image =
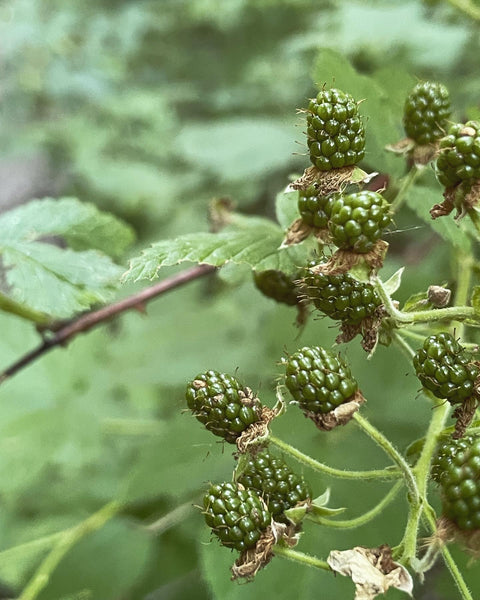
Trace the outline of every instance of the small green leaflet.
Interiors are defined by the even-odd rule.
[[[114,287],[118,285],[121,269],[107,255],[116,257],[123,253],[134,237],[132,229],[112,215],[100,212],[94,205],[82,203],[73,198],[36,200],[0,215],[0,254],[5,271],[4,275],[6,287],[0,299],[0,308],[38,323],[44,322],[52,318],[67,318],[76,312],[88,309],[93,303],[102,303],[109,299]]]
[[[266,219],[236,215],[234,219],[235,224],[227,227],[219,233],[200,232],[187,234],[171,240],[160,241],[143,251],[142,255],[131,260],[129,269],[124,276],[124,281],[137,281],[141,279],[155,279],[161,267],[175,265],[186,261],[211,265],[219,267],[230,262],[240,264],[245,263],[258,270],[273,269],[291,272],[306,261],[308,250],[306,246],[298,245],[293,248],[280,248],[284,235],[283,229],[273,222]]]
[[[429,210],[436,204],[442,201],[440,190],[435,190],[429,187],[416,185],[407,196],[407,204],[414,212],[438,234],[445,240],[449,242],[457,248],[466,252],[470,252],[471,247],[471,243],[468,235],[465,235],[465,229],[470,229],[474,237],[476,234],[470,222],[466,219],[457,223],[454,220],[452,214],[432,220]]]

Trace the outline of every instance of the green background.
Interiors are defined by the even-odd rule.
[[[263,0],[190,0],[135,1],[11,0],[0,5],[2,84],[0,103],[0,210],[36,197],[69,195],[122,217],[136,232],[136,242],[119,262],[123,268],[151,242],[208,228],[208,204],[214,198],[229,196],[244,213],[274,218],[276,194],[308,165],[303,119],[298,113],[319,86],[337,85],[361,100],[367,128],[367,154],[361,167],[399,178],[406,168],[403,160],[383,150],[403,136],[401,122],[404,97],[418,79],[432,78],[450,87],[455,120],[479,117],[478,25],[447,2]],[[250,585],[229,582],[229,568],[235,556],[212,539],[196,506],[208,481],[229,480],[233,467],[232,448],[213,439],[184,408],[185,383],[207,368],[234,373],[272,407],[283,355],[305,344],[333,345],[337,332],[329,321],[313,317],[302,332],[294,326],[294,310],[276,304],[254,289],[249,268],[228,266],[218,274],[168,294],[148,306],[147,316],[129,313],[53,352],[2,385],[0,392],[0,573],[5,599],[19,596],[52,546],[52,535],[77,524],[115,498],[128,503],[99,531],[86,536],[65,556],[38,597],[42,600],[131,600],[303,598],[352,598],[351,581],[276,558]],[[380,347],[369,362],[356,339],[342,348],[368,401],[364,414],[401,449],[423,434],[432,414],[411,368],[397,349]],[[441,190],[429,171],[412,206],[403,208],[389,237],[390,253],[382,274],[386,278],[405,264],[403,283],[395,298],[401,301],[433,284],[456,284],[450,266],[454,222],[435,224],[437,234],[422,221],[427,207],[440,199]],[[383,456],[353,424],[328,434],[317,431],[293,405],[273,425],[274,433],[321,461],[340,468],[370,469],[387,465]],[[325,558],[330,550],[400,542],[408,510],[403,493],[377,520],[356,530],[339,532],[307,523],[298,549]],[[388,490],[388,483],[338,481],[304,471],[318,496],[330,486],[332,506],[346,506],[345,519],[370,509]],[[0,361],[5,367],[40,341],[34,326],[16,316],[0,314]],[[415,599],[450,600],[458,596],[440,561],[416,587]],[[480,594],[479,571],[457,547],[451,548],[474,594]],[[116,294],[126,297],[149,282],[124,285]],[[179,267],[166,267],[159,277],[175,273]],[[391,590],[385,597],[401,598],[403,594]]]

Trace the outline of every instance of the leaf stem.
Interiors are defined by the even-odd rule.
[[[413,165],[408,173],[402,178],[400,187],[394,199],[391,204],[391,211],[394,212],[398,211],[398,210],[405,199],[408,192],[411,187],[421,172],[421,169]]]
[[[332,528],[347,529],[351,529],[362,526],[372,520],[378,515],[394,500],[403,484],[403,481],[398,481],[389,491],[381,501],[370,510],[363,514],[355,518],[346,520],[338,520],[328,519],[320,516],[316,516],[311,513],[307,513],[305,518],[322,525]]]
[[[410,497],[410,501],[414,504],[418,504],[420,500],[417,484],[413,473],[410,467],[404,458],[388,439],[365,418],[357,412],[353,415],[353,419],[360,427],[378,446],[382,448],[389,457],[396,463],[403,475]]]
[[[402,325],[414,324],[415,323],[437,322],[444,319],[461,321],[470,318],[477,321],[477,316],[473,307],[465,306],[456,306],[427,310],[423,311],[405,312],[398,310],[394,305],[389,295],[386,291],[381,280],[377,276],[373,280],[375,287],[387,311],[397,324]]]
[[[270,434],[268,440],[280,449],[294,458],[299,462],[304,464],[313,470],[319,472],[335,477],[343,479],[391,479],[401,477],[401,472],[397,470],[384,469],[380,470],[356,471],[337,469],[319,462],[295,448],[289,444]]]
[[[75,544],[88,534],[93,532],[104,526],[106,522],[115,516],[123,506],[120,502],[113,501],[103,507],[80,524],[64,532],[64,534],[43,561],[18,599],[19,600],[35,600],[48,583],[52,574],[60,562]]]
[[[275,556],[280,556],[289,560],[301,563],[310,567],[314,567],[328,571],[331,571],[331,569],[327,562],[316,557],[279,545],[275,545],[273,548],[273,552]]]

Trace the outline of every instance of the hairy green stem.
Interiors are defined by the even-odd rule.
[[[442,543],[440,550],[444,561],[461,595],[462,600],[474,600],[474,599],[464,579],[462,574],[452,556],[446,545]],[[434,510],[430,505],[426,505],[424,513],[425,519],[430,527],[432,533],[436,533],[436,516]]]
[[[421,169],[420,169],[414,165],[406,175],[402,178],[400,186],[394,200],[391,204],[391,211],[394,212],[398,211],[398,210],[405,199],[409,190],[421,172]]]
[[[434,408],[427,432],[414,471],[415,477],[421,503],[411,504],[407,524],[401,545],[403,552],[400,560],[405,564],[411,564],[415,561],[418,538],[418,532],[423,509],[427,502],[427,486],[430,476],[432,458],[439,438],[445,426],[445,422],[450,410],[450,404],[433,396],[424,390],[425,394],[433,400]],[[464,304],[468,296],[471,278],[472,261],[462,253],[457,253],[457,292],[455,301],[460,304]],[[462,323],[459,327],[459,334],[463,336],[464,328]]]
[[[56,544],[47,556],[42,562],[37,570],[18,599],[19,600],[34,600],[47,585],[52,574],[60,562],[75,544],[88,534],[93,532],[104,526],[106,522],[115,516],[120,510],[122,506],[119,502],[113,501],[103,507],[80,524],[70,529],[65,531]]]
[[[337,469],[319,462],[295,448],[289,444],[270,434],[268,440],[280,449],[294,458],[299,462],[304,464],[313,470],[319,472],[339,478],[359,480],[360,479],[389,479],[398,478],[402,476],[401,472],[397,470],[384,469],[380,470],[356,471]]]
[[[435,399],[435,405],[432,416],[420,455],[414,469],[417,485],[421,501],[418,505],[411,505],[407,524],[401,544],[403,551],[402,555],[400,559],[404,564],[411,564],[414,560],[416,555],[418,536],[418,532],[423,509],[426,500],[427,486],[430,475],[432,457],[435,450],[438,438],[442,431],[449,412],[450,405],[442,400]]]
[[[313,556],[288,548],[284,546],[277,545],[273,547],[273,551],[274,555],[283,557],[283,558],[304,564],[304,565],[321,569],[328,571],[331,571],[331,569],[327,562],[319,559]]]
[[[308,512],[305,518],[317,523],[331,528],[350,529],[362,526],[372,520],[384,510],[395,498],[403,485],[403,481],[398,481],[389,491],[381,501],[370,510],[363,514],[355,518],[346,520],[335,520],[313,515]]]
[[[395,321],[399,325],[407,325],[416,323],[437,322],[444,319],[461,321],[468,318],[477,320],[476,314],[473,307],[465,306],[455,306],[422,311],[404,312],[397,309],[394,305],[389,295],[385,289],[382,281],[377,276],[373,280],[375,287],[385,307],[389,314]]]
[[[146,530],[156,535],[160,535],[175,526],[183,522],[193,510],[195,499],[182,504],[176,507],[172,510],[155,521],[145,527]]]
[[[396,463],[403,475],[410,497],[410,501],[415,504],[420,501],[417,485],[414,475],[410,467],[404,458],[388,439],[365,418],[357,412],[353,415],[353,419],[362,430]]]

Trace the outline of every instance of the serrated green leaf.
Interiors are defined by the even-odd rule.
[[[277,194],[275,207],[276,209],[276,216],[278,221],[285,231],[299,216],[298,207],[298,191],[291,190],[287,187],[285,190]]]
[[[474,286],[471,296],[471,304],[474,309],[474,310],[477,315],[480,314],[480,286]]]
[[[470,222],[466,220],[458,222],[454,221],[453,216],[449,215],[432,220],[429,210],[436,204],[442,201],[440,190],[435,190],[429,187],[416,185],[408,194],[406,200],[408,206],[426,223],[445,240],[449,242],[457,248],[467,253],[470,252],[471,244],[469,236],[464,234],[469,230],[473,232],[472,226]]]
[[[290,272],[306,260],[308,249],[301,249],[301,245],[291,248],[280,248],[283,238],[283,230],[277,225],[267,219],[242,217],[235,226],[229,227],[219,233],[202,232],[183,235],[175,239],[157,242],[139,256],[130,261],[130,268],[124,276],[124,281],[137,281],[141,279],[154,279],[161,267],[178,264],[187,261],[218,266],[231,262],[239,264],[245,263],[260,270],[273,269]],[[241,223],[243,227],[237,227]]]
[[[402,309],[403,311],[408,312],[414,312],[431,309],[433,306],[428,300],[428,294],[425,290],[425,292],[419,292],[412,295],[407,299]]]
[[[0,308],[39,323],[44,322],[50,318],[67,318],[76,312],[88,309],[92,304],[106,301],[111,295],[113,288],[117,286],[122,271],[104,252],[114,255],[122,253],[133,238],[131,229],[113,216],[99,211],[92,205],[82,203],[72,198],[65,198],[57,201],[51,199],[37,200],[0,215],[0,253],[5,269],[5,279],[9,288],[4,294],[0,302]],[[72,248],[64,248],[49,242],[48,238],[60,236]]]
[[[402,277],[405,267],[401,267],[384,283],[384,287],[387,293],[390,295],[394,294],[400,287]]]
[[[1,239],[7,242],[21,240],[32,240],[47,236],[62,236],[73,250],[97,249],[112,257],[120,257],[134,240],[134,233],[131,227],[111,214],[99,211],[94,205],[81,202],[74,198],[62,198],[57,200],[49,198],[34,200],[24,205],[7,212],[0,216],[0,225]]]

